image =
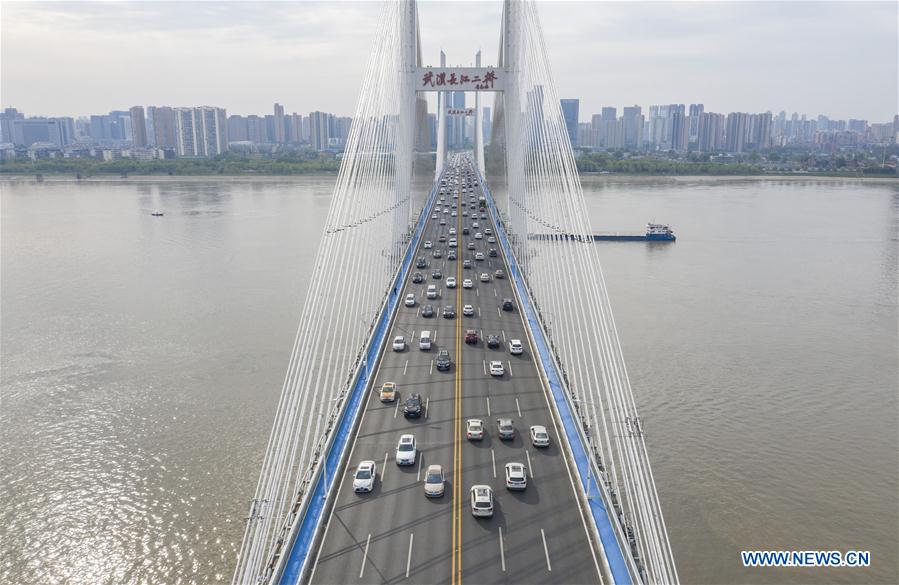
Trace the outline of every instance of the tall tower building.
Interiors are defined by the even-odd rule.
[[[285,137],[285,130],[284,109],[282,105],[275,103],[274,106],[273,136],[275,144],[276,143],[282,144],[286,142]]]
[[[578,130],[579,108],[579,99],[561,99],[560,101],[566,128],[572,147],[578,146]]]
[[[137,147],[144,147],[148,146],[148,143],[146,127],[146,121],[144,113],[144,108],[141,106],[133,106],[129,111],[131,120],[132,138],[133,145]]]
[[[704,104],[690,104],[689,109],[689,121],[688,142],[691,144],[698,143],[700,119],[704,111]]]
[[[178,143],[177,138],[177,131],[175,117],[175,111],[170,107],[165,106],[161,107],[150,106],[147,110],[148,116],[152,122],[150,127],[154,137],[155,145],[159,147],[167,147],[176,148]]]

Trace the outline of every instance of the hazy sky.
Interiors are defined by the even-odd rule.
[[[215,105],[227,108],[229,114],[270,113],[274,100],[284,104],[286,112],[321,110],[347,115],[353,110],[381,5],[375,2],[305,2],[110,2],[94,3],[1,2],[0,7],[0,104],[34,115],[83,115],[140,105]],[[580,98],[582,122],[604,105],[617,105],[704,102],[708,111],[797,111],[811,115],[889,121],[897,111],[897,2],[632,2],[540,2],[539,10],[560,96]],[[486,64],[496,62],[502,2],[423,2],[419,3],[425,64],[438,64],[438,50],[445,47],[450,64],[469,64],[478,48],[483,49]]]

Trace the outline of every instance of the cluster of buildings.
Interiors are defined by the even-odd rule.
[[[139,106],[86,117],[28,117],[11,107],[0,112],[0,158],[23,156],[37,158],[89,156],[111,161],[118,158],[165,159],[181,157],[210,158],[229,152],[269,154],[290,147],[303,147],[321,151],[342,152],[349,135],[352,118],[319,111],[303,115],[295,112],[287,114],[281,104],[275,103],[271,115],[227,115],[225,108],[206,106],[193,107]],[[613,150],[721,153],[742,153],[796,145],[827,153],[846,148],[896,144],[899,131],[899,115],[887,123],[871,123],[861,119],[833,120],[821,115],[811,119],[804,114],[732,112],[728,114],[706,112],[703,104],[652,105],[645,114],[640,105],[622,107],[620,116],[617,107],[604,107],[587,122],[580,122],[579,99],[562,99],[561,107],[572,146],[584,150]],[[447,118],[446,139],[449,149],[469,148],[474,142],[474,115],[451,115]],[[419,144],[437,148],[437,115],[428,113],[426,128],[420,128]],[[450,112],[467,113],[465,92],[448,92],[446,102]],[[491,108],[485,106],[482,118],[484,142],[491,141]],[[529,106],[542,111],[543,97],[542,87],[528,93]]]
[[[562,99],[561,106],[572,146],[588,150],[612,150],[619,149],[653,151],[742,153],[791,146],[803,146],[821,150],[829,150],[844,147],[896,144],[899,130],[899,114],[890,122],[869,124],[867,120],[832,120],[822,114],[812,119],[794,112],[789,118],[784,110],[775,116],[772,112],[756,113],[733,112],[726,114],[706,112],[703,104],[675,104],[650,106],[647,114],[638,106],[624,107],[620,117],[615,107],[602,107],[600,114],[593,114],[590,122],[579,122],[579,99]]]
[[[211,158],[230,151],[245,152],[270,152],[287,145],[306,146],[321,151],[341,151],[346,144],[352,118],[317,111],[305,116],[297,113],[285,114],[283,106],[275,102],[272,115],[228,116],[224,108],[208,106],[191,107],[143,106],[80,118],[64,117],[28,117],[14,108],[6,108],[0,115],[0,153],[5,158],[20,156],[36,158],[91,156],[111,161],[118,158],[163,159],[180,157]]]

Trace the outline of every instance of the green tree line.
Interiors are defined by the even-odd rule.
[[[271,175],[285,175],[330,172],[336,172],[339,167],[339,161],[333,158],[306,158],[295,156],[272,158],[255,158],[230,155],[212,159],[184,159],[139,161],[130,159],[107,161],[85,158],[58,158],[33,161],[20,159],[6,160],[0,162],[0,174],[68,174],[85,176],[134,174],[139,175],[244,175],[248,174]]]

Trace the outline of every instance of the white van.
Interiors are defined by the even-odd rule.
[[[437,289],[436,285],[431,284],[433,285],[428,285],[427,290],[427,298],[430,299],[436,299],[437,297]]]
[[[430,331],[425,330],[420,332],[419,346],[420,350],[426,351],[430,350],[432,341]]]

